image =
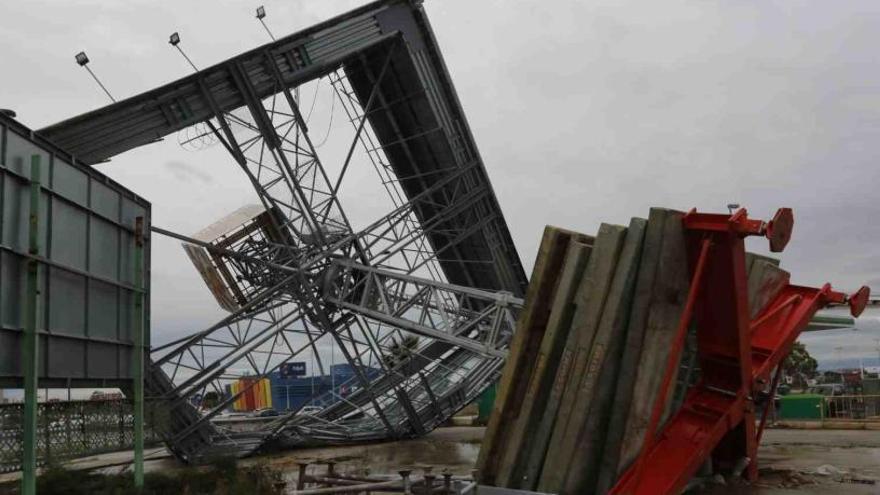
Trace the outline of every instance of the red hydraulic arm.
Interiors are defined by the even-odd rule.
[[[781,252],[791,237],[794,217],[790,208],[779,209],[771,222],[749,219],[744,208],[730,215],[690,212],[683,218],[691,277],[689,292],[658,396],[654,403],[645,440],[639,456],[618,481],[610,494],[671,494],[681,492],[702,465],[711,458],[716,469],[734,471],[745,469],[743,474],[752,481],[757,477],[757,449],[766,419],[766,406],[760,424],[756,426],[754,399],[771,380],[770,375],[784,360],[798,336],[818,310],[832,303],[849,303],[853,316],[859,316],[868,301],[869,289],[864,287],[850,297],[832,290],[828,283],[819,289],[787,285],[753,321],[749,319],[744,238],[751,235],[767,236],[772,252]],[[697,330],[697,350],[701,376],[699,382],[689,390],[683,404],[660,432],[656,434],[674,373],[679,363],[687,331],[693,323]],[[772,379],[770,395],[772,401],[779,378],[778,371]]]

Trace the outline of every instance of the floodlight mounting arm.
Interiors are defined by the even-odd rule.
[[[88,65],[89,61],[86,56],[84,62],[80,62],[78,58],[77,63],[84,68],[91,76],[112,102],[116,104],[116,100],[109,91],[90,68]]]

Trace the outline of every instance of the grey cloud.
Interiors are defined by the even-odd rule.
[[[170,171],[180,180],[191,184],[194,180],[203,183],[213,183],[214,179],[210,174],[206,173],[199,169],[182,161],[169,161],[165,163],[165,168]]]
[[[508,1],[429,0],[424,3],[523,262],[530,271],[545,223],[593,232],[602,221],[625,223],[630,216],[645,216],[651,206],[722,211],[728,202],[740,202],[755,216],[767,218],[781,205],[795,208],[795,236],[781,259],[798,284],[831,283],[847,291],[872,281],[880,293],[879,218],[880,68],[876,63],[876,48],[880,42],[880,3],[871,0],[811,3],[809,8],[792,7],[789,2],[593,1]],[[167,34],[179,29],[188,54],[203,67],[268,41],[247,3],[212,3],[209,17],[204,2],[159,1],[122,7],[119,2],[38,0],[0,4],[0,17],[17,19],[0,34],[0,58],[18,69],[4,79],[0,106],[15,108],[25,123],[39,127],[103,105],[107,100],[71,58],[82,47],[90,53],[94,69],[120,98],[181,77],[191,70],[167,45]],[[191,233],[254,198],[241,172],[219,147],[189,154],[174,143],[159,143],[120,156],[102,170],[152,201],[157,224]],[[195,272],[185,281],[195,287],[186,291],[172,272],[191,270],[178,246],[155,253],[154,264],[170,268],[155,271],[153,329],[165,337],[202,325],[218,315]],[[362,3],[354,0],[289,2],[267,1],[268,23],[276,35],[287,34]],[[831,356],[835,347],[857,341],[866,355],[873,355],[870,328],[856,333],[808,334],[802,339],[820,355]],[[373,218],[363,212],[369,194],[345,183],[342,191],[355,201],[342,204],[350,214]],[[320,152],[329,166],[339,166],[346,147],[334,154],[332,142]],[[192,294],[185,311],[174,304],[179,294]],[[749,240],[749,249],[766,252],[766,241]]]

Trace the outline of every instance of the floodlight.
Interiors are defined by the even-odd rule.
[[[87,65],[90,61],[88,57],[83,50],[75,55],[75,59],[78,65],[84,68],[91,76],[114,103],[116,101],[107,89],[94,73]]]
[[[275,38],[271,31],[268,27],[263,19],[266,17],[265,7],[261,5],[256,10],[256,17],[260,22],[269,35],[272,40],[275,41]]]
[[[186,54],[180,46],[180,37],[179,32],[175,32],[170,35],[169,40],[169,44],[178,50],[185,59],[190,66],[198,73],[198,69],[192,61]]]

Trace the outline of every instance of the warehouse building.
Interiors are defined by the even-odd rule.
[[[250,386],[252,387],[248,390],[232,404],[232,410],[238,412],[254,411],[260,409],[271,408],[281,411],[295,410],[306,405],[314,405],[320,403],[325,406],[347,396],[356,388],[354,368],[348,364],[337,364],[329,367],[330,374],[306,377],[305,363],[289,363],[291,364],[269,374],[267,379],[243,378],[227,386],[227,394],[235,394]],[[380,370],[376,368],[366,368],[365,374],[371,378],[378,375]],[[328,395],[331,390],[335,391],[335,398]],[[258,382],[251,386],[254,381]]]

